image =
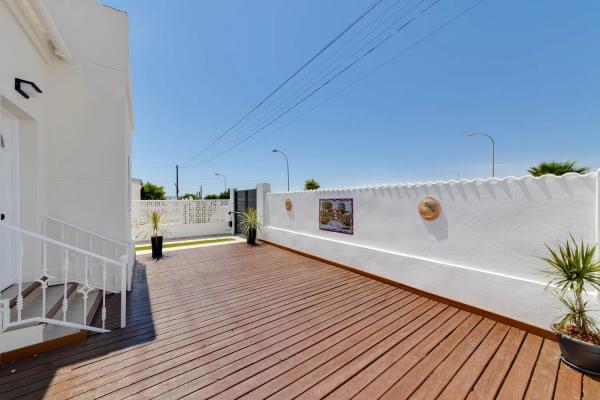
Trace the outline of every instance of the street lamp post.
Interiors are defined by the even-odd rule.
[[[495,177],[495,144],[494,140],[490,135],[480,132],[470,132],[472,133],[467,133],[467,136],[474,136],[479,135],[487,137],[491,142],[492,146],[492,177]]]
[[[290,189],[289,168],[289,161],[287,156],[281,151],[277,149],[273,149],[272,152],[275,153],[279,153],[283,155],[286,161],[287,175],[287,190],[289,193]]]
[[[221,176],[224,180],[224,191],[227,191],[227,182],[226,178],[223,174],[217,173],[215,173],[215,176]]]

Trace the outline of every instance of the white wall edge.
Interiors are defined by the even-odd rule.
[[[322,236],[314,235],[296,231],[270,226],[264,227],[267,229],[284,232],[311,238],[335,243],[357,248],[369,250],[406,258],[443,265],[443,266],[485,274],[514,280],[538,285],[544,287],[548,286],[547,283],[517,276],[490,271],[479,267],[467,266],[416,255],[409,254],[381,248],[348,242],[334,239]],[[596,296],[598,295],[597,291],[589,290],[588,293],[589,296]],[[359,268],[361,267],[353,266]]]

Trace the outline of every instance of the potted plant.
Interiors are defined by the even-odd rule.
[[[261,225],[258,221],[256,208],[249,208],[239,214],[240,221],[239,225],[243,235],[247,238],[247,243],[251,245],[256,244],[256,239],[257,231],[261,230]]]
[[[159,237],[159,232],[165,232],[165,230],[161,225],[161,220],[162,214],[157,211],[153,211],[147,215],[147,224],[145,225],[143,230],[136,235],[136,239],[142,237],[142,239],[146,239],[149,232],[151,236],[152,254],[152,259],[159,259],[163,257],[162,251],[163,241],[163,237],[161,234]]]
[[[548,287],[553,286],[554,292],[566,309],[566,315],[552,325],[552,329],[557,336],[563,361],[576,369],[600,376],[600,333],[598,325],[590,315],[586,299],[587,293],[586,289],[592,288],[600,291],[600,262],[595,259],[596,246],[585,245],[582,241],[578,244],[572,236],[565,244],[558,244],[555,249],[546,245],[550,256],[541,258],[551,267],[546,271],[549,278]]]

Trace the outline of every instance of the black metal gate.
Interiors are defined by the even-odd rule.
[[[257,204],[256,199],[256,189],[251,189],[247,190],[235,190],[234,208],[235,212],[242,212],[249,208],[256,208]],[[242,233],[239,228],[239,219],[235,213],[235,234],[240,234]]]

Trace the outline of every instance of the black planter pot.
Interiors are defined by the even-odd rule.
[[[255,245],[256,243],[256,229],[250,229],[247,236],[247,243],[250,245]]]
[[[593,375],[600,376],[600,346],[590,343],[565,335],[552,326],[552,329],[557,336],[561,353],[561,358],[565,363],[578,370]]]
[[[162,249],[163,243],[163,237],[161,236],[153,236],[152,238],[151,236],[152,252],[152,258],[155,259],[159,259],[163,257]]]

